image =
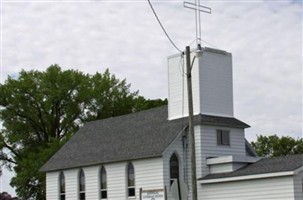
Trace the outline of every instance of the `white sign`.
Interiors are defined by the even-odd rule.
[[[142,190],[141,195],[141,200],[165,200],[165,193],[163,189],[158,189],[160,190]]]

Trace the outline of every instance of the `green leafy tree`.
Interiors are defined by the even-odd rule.
[[[258,156],[265,157],[275,157],[289,155],[298,154],[302,154],[303,152],[303,139],[301,138],[295,139],[291,137],[287,136],[283,136],[279,137],[277,135],[265,136],[259,135],[256,142],[251,142],[252,147],[254,148]]]
[[[16,174],[11,181],[11,185],[16,187],[16,191],[19,196],[25,199],[45,200],[45,173],[39,172],[40,167],[87,121],[106,118],[134,112],[161,105],[166,104],[166,101],[158,100],[146,100],[142,97],[138,95],[138,91],[130,92],[130,84],[126,84],[126,80],[119,80],[107,70],[103,73],[97,73],[93,75],[84,74],[75,70],[68,70],[64,71],[57,65],[52,65],[45,72],[35,71],[20,71],[18,78],[9,77],[4,84],[0,84],[0,119],[3,123],[2,130],[0,130],[0,159],[6,166],[15,171]]]

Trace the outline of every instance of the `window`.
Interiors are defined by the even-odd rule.
[[[59,179],[60,185],[60,200],[65,200],[65,177],[63,172],[61,172],[60,175]]]
[[[170,184],[172,185],[174,181],[174,180],[178,180],[179,178],[179,164],[178,159],[175,153],[171,156],[170,161]]]
[[[107,177],[105,167],[102,167],[100,173],[100,193],[101,199],[107,199]]]
[[[230,145],[230,134],[228,130],[217,130],[217,144],[220,145]]]
[[[128,197],[135,197],[135,175],[134,168],[131,162],[130,164],[129,162],[127,170],[128,187]]]
[[[85,175],[82,169],[81,168],[79,175],[79,194],[80,200],[85,200]]]

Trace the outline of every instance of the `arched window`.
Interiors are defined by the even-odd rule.
[[[80,200],[85,200],[85,175],[82,169],[81,168],[79,175],[79,194]]]
[[[135,197],[135,173],[134,168],[132,164],[133,163],[129,163],[128,165],[127,172],[128,188],[128,197]]]
[[[170,161],[170,182],[171,186],[174,180],[178,180],[179,178],[179,162],[177,157],[175,153],[171,156]]]
[[[105,168],[104,165],[101,169],[100,174],[100,193],[101,199],[107,199],[107,177]]]
[[[65,177],[63,172],[61,172],[60,175],[59,179],[60,187],[60,200],[65,200],[65,191],[66,193],[65,188]]]

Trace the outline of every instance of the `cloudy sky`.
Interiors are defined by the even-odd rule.
[[[167,56],[177,53],[176,49],[172,46],[162,31],[151,10],[147,1],[143,0],[133,1],[97,1],[50,1],[38,0],[27,1],[1,0],[1,83],[4,83],[8,75],[16,76],[21,69],[30,70],[44,70],[52,64],[58,64],[64,69],[74,68],[87,73],[103,72],[107,68],[120,79],[126,78],[132,85],[132,90],[139,90],[141,95],[147,98],[167,98]],[[261,1],[257,0],[241,1],[201,1],[202,5],[212,7],[212,14],[202,14],[202,46],[222,49],[233,53],[234,98],[235,117],[253,126],[246,131],[247,140],[256,140],[256,134],[271,135],[269,134],[288,135],[294,137],[302,137],[302,5],[301,1]],[[183,49],[195,39],[195,21],[194,12],[183,7],[182,1],[161,1],[151,0],[155,10],[168,33],[179,48]],[[7,177],[3,185],[7,191]]]

